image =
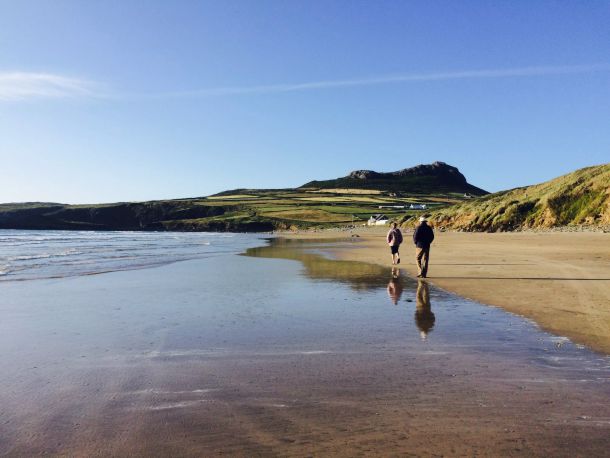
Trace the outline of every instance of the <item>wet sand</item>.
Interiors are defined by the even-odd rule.
[[[499,307],[535,320],[543,328],[553,333],[569,338],[606,354],[610,354],[610,234],[592,232],[486,233],[437,232],[431,252],[429,282],[459,295],[482,303]],[[357,243],[333,248],[331,254],[339,259],[364,261],[387,266],[391,264],[389,252],[384,240],[387,228],[365,228],[352,231],[360,236]],[[402,268],[416,276],[416,270],[410,232],[405,231],[405,242],[402,247]],[[288,236],[295,238],[337,238],[338,232],[318,232]]]
[[[0,332],[0,365],[0,454],[10,456],[52,455],[71,456],[367,456],[607,456],[610,443],[610,359],[539,330],[535,324],[499,310],[473,303],[380,265],[325,259],[321,253],[343,250],[347,242],[315,243],[279,241],[270,246],[248,250],[248,256],[231,256],[177,263],[159,268],[66,279],[2,284]]]

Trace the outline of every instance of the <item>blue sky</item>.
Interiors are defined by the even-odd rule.
[[[86,203],[200,196],[238,187],[291,187],[315,179],[339,177],[356,168],[389,171],[438,160],[457,166],[473,184],[492,191],[543,181],[584,166],[610,161],[610,1],[221,1],[4,1],[0,5],[0,201],[50,201]]]

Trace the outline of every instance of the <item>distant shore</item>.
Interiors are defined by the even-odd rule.
[[[441,288],[485,304],[496,306],[534,320],[544,329],[606,354],[610,353],[610,253],[610,235],[600,230],[572,230],[565,228],[551,230],[502,233],[436,232],[436,239],[432,247],[429,280]],[[367,228],[344,231],[332,230],[277,234],[291,238],[336,238],[339,233],[359,241],[351,247],[334,247],[329,254],[341,260],[355,260],[391,266],[389,251],[384,239],[387,228]],[[402,260],[400,267],[412,275],[416,274],[409,229],[405,230],[405,242],[401,249]]]

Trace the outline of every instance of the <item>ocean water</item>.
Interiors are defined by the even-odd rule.
[[[44,231],[0,230],[0,281],[16,281],[89,275],[115,271],[148,268],[191,259],[197,259],[241,252],[254,244],[260,244],[261,237],[243,234],[166,232]]]

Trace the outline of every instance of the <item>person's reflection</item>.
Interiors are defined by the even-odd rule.
[[[391,278],[387,286],[387,291],[390,298],[392,302],[396,305],[400,299],[403,291],[403,287],[402,282],[400,276],[400,269],[392,268]]]
[[[435,321],[435,316],[431,309],[429,288],[428,283],[424,280],[419,280],[418,283],[416,295],[416,304],[415,319],[417,326],[419,329],[422,340],[426,340],[428,335],[433,329]]]

